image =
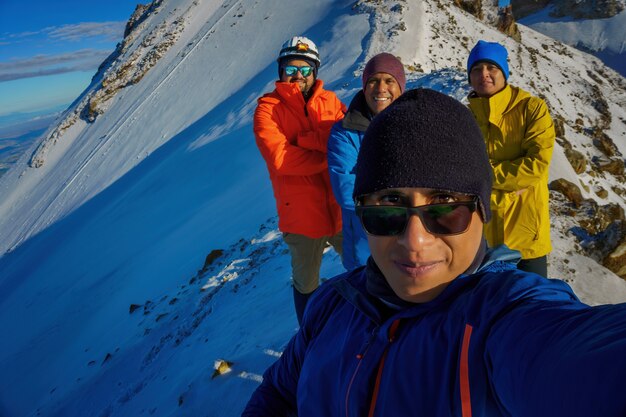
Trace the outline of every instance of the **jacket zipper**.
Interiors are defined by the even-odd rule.
[[[392,324],[389,329],[388,338],[388,343],[386,347],[380,360],[376,379],[369,412],[367,417],[373,417],[374,413],[381,381],[385,362],[391,343],[395,340],[395,335],[400,323],[400,319],[396,319]]]
[[[469,348],[471,336],[473,328],[470,324],[466,324],[463,338],[459,370],[460,392],[461,401],[462,417],[472,417],[469,374]]]
[[[361,365],[363,358],[369,349],[371,345],[372,340],[376,337],[377,330],[379,329],[377,325],[372,331],[370,336],[365,345],[363,349],[363,353],[356,354],[356,359],[359,361],[352,376],[349,383],[345,398],[345,413],[346,417],[350,416],[349,415],[348,411],[348,402],[351,389],[353,383],[355,379]]]

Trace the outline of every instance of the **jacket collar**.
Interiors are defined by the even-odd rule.
[[[530,97],[530,94],[519,88],[507,84],[501,91],[488,98],[484,97],[478,97],[473,90],[468,96],[469,106],[476,115],[482,114],[481,118],[486,119],[497,125],[502,117],[518,105],[521,101]]]
[[[477,255],[480,259],[479,265],[475,272],[470,271],[475,267],[471,265],[468,272],[457,277],[446,287],[442,293],[430,302],[415,304],[401,300],[401,304],[392,302],[382,283],[388,283],[370,256],[366,266],[355,270],[351,273],[344,275],[339,279],[330,282],[339,294],[361,312],[379,325],[391,317],[395,319],[416,316],[432,310],[445,303],[464,289],[468,285],[479,280],[483,273],[515,269],[517,263],[521,258],[520,253],[503,245],[492,248],[481,247],[486,251],[480,251]],[[371,282],[377,283],[372,286]]]
[[[279,95],[281,99],[288,103],[292,103],[301,105],[305,104],[304,96],[302,94],[297,84],[295,83],[291,83],[276,81],[275,84],[275,92]],[[314,90],[308,100],[309,101],[313,100],[320,95],[323,90],[323,81],[318,78],[312,88]]]
[[[360,90],[351,101],[348,111],[342,121],[342,128],[364,132],[370,124],[372,117],[366,102],[363,90]]]

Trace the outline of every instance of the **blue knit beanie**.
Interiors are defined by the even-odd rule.
[[[496,42],[487,42],[480,39],[477,44],[474,46],[469,55],[467,63],[468,78],[472,67],[477,63],[484,61],[489,62],[497,66],[503,73],[506,81],[509,78],[508,53],[505,47]]]
[[[492,183],[492,171],[482,134],[470,110],[456,99],[433,90],[420,88],[407,91],[373,119],[366,131],[359,152],[355,170],[356,174],[353,198],[390,188],[430,188],[478,196],[480,210],[484,223],[491,219],[490,198]]]

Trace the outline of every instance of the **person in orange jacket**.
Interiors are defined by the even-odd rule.
[[[319,285],[319,274],[323,250],[329,243],[341,256],[342,252],[342,228],[340,207],[334,198],[328,172],[327,153],[327,143],[330,131],[335,122],[342,119],[347,109],[334,93],[323,89],[323,81],[316,77],[321,62],[316,45],[306,37],[296,36],[284,43],[278,57],[279,80],[275,84],[275,90],[259,98],[254,117],[254,132],[257,145],[267,165],[276,201],[280,230],[291,254],[294,303],[299,324],[309,297]]]

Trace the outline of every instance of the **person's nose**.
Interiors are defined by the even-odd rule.
[[[299,69],[294,75],[293,78],[298,79],[304,79],[304,78],[301,73]]]
[[[399,239],[398,243],[406,247],[408,251],[413,252],[420,251],[425,246],[433,242],[436,238],[434,235],[427,231],[420,218],[415,214],[410,216],[408,223],[404,232]]]

